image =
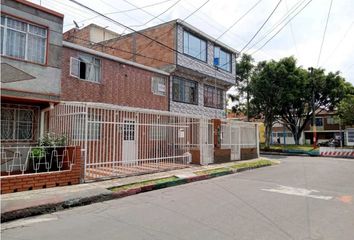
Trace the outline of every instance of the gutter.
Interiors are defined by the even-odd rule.
[[[50,111],[54,109],[54,104],[53,102],[49,102],[50,106],[41,110],[40,115],[41,113],[40,120],[40,137],[41,139],[44,135],[44,121],[45,113]]]

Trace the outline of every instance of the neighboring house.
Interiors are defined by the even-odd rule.
[[[329,140],[333,138],[340,139],[341,135],[343,140],[344,138],[344,130],[345,128],[339,124],[339,120],[336,118],[337,114],[335,111],[318,110],[316,114],[316,118],[315,122],[316,124],[317,142],[324,142]],[[312,122],[306,126],[304,131],[305,139],[305,143],[308,144],[312,144],[313,142],[313,135]]]
[[[106,103],[123,106],[168,111],[168,84],[169,74],[161,70],[146,66],[104,53],[72,43],[63,41],[63,59],[62,63],[61,100],[66,101],[94,102],[101,103]]]
[[[319,143],[327,141],[331,139],[340,139],[341,135],[344,141],[344,145],[354,144],[354,140],[351,133],[351,129],[340,125],[335,111],[317,110],[315,120],[316,126],[316,130],[317,142]],[[282,144],[295,144],[294,140],[293,135],[286,127],[279,123],[277,123],[273,126],[272,133],[272,143],[275,144],[279,143]],[[313,137],[312,118],[308,125],[306,126],[300,139],[300,144],[313,144]]]
[[[170,82],[170,97],[169,110],[172,112],[186,113],[214,118],[226,118],[226,92],[231,86],[235,84],[235,61],[237,52],[232,48],[222,43],[192,26],[180,20],[174,20],[163,24],[142,30],[138,32],[129,34],[98,43],[87,39],[86,42],[91,44],[91,48],[101,51],[146,65],[164,70],[171,73]],[[79,31],[70,30],[63,35],[66,40],[71,41],[82,39],[83,34]],[[142,35],[146,35],[164,44],[163,45],[149,39]],[[73,36],[76,33],[78,37]]]
[[[22,0],[1,0],[1,102],[1,143],[4,145],[12,144],[17,145],[33,144],[37,142],[41,130],[43,130],[42,117],[45,110],[53,104],[59,102],[60,98],[61,63],[63,15],[35,4]]]
[[[284,125],[279,123],[275,123],[272,129],[272,134],[271,143],[274,144],[295,144],[294,137],[291,131],[284,126]],[[299,140],[299,143],[302,144],[304,143],[304,134],[302,134]]]

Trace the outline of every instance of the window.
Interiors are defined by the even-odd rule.
[[[214,58],[217,58],[218,60],[218,62],[217,66],[214,61],[214,66],[215,66],[226,71],[231,72],[231,66],[232,62],[231,59],[231,55],[230,53],[225,51],[219,47],[215,46],[214,49]]]
[[[207,49],[206,48],[206,41],[203,40],[199,38],[188,32],[184,31],[183,34],[183,47],[184,45],[183,51],[184,53],[189,55],[193,57],[206,62]]]
[[[166,140],[167,138],[167,126],[163,126],[155,125],[150,127],[150,140]]]
[[[347,136],[348,142],[349,143],[354,143],[354,129],[348,129],[347,133],[348,137]]]
[[[198,83],[194,81],[178,78],[174,78],[173,81],[173,100],[176,101],[194,104],[198,104]]]
[[[331,116],[327,117],[326,121],[327,119],[327,124],[338,124],[338,120],[334,117],[332,116]]]
[[[100,139],[101,131],[100,123],[97,121],[100,121],[100,116],[98,115],[92,114],[88,114],[88,125],[87,132],[88,130],[88,135],[87,139],[90,140],[98,140]],[[86,114],[82,114],[75,117],[74,125],[73,130],[73,140],[85,140],[86,136],[85,131],[85,120]]]
[[[204,88],[204,106],[218,108],[223,109],[224,107],[224,103],[223,98],[224,100],[223,94],[224,96],[224,91],[221,89],[217,88],[207,85],[205,85]]]
[[[79,58],[75,58],[71,57],[70,62],[70,75],[80,79],[96,82],[100,82],[101,63],[100,60],[90,55],[80,55]]]
[[[323,118],[315,118],[315,122],[316,126],[321,127],[323,126]]]
[[[160,95],[165,96],[166,94],[166,79],[162,77],[152,77],[152,92],[157,95]]]
[[[3,55],[25,60],[37,63],[43,64],[45,63],[46,55],[47,33],[47,29],[6,16],[2,15],[1,18],[1,55]]]
[[[32,140],[33,136],[33,131],[34,111],[30,109],[23,109],[5,108],[1,108],[1,140]]]
[[[125,142],[126,141],[134,141],[135,139],[135,121],[133,120],[125,120],[124,123],[123,132]]]

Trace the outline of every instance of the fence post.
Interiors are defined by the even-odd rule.
[[[260,141],[259,131],[258,124],[255,124],[256,132],[256,136],[255,140],[256,139],[257,152],[257,156],[259,159],[260,155],[260,148],[259,139]]]

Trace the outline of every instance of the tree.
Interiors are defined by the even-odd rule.
[[[294,137],[295,144],[299,144],[299,140],[304,129],[310,123],[314,107],[315,112],[322,109],[334,109],[338,104],[347,94],[349,86],[338,72],[325,74],[324,69],[314,69],[313,73],[311,74],[300,66],[297,66],[295,57],[287,57],[277,61],[261,62],[253,73],[250,88],[252,95],[252,103],[258,107],[258,110],[262,112],[265,118],[266,136],[266,148],[270,140],[272,127],[274,122],[278,121],[284,124],[292,133]],[[311,99],[314,93],[314,105]]]
[[[242,54],[240,60],[236,62],[236,78],[235,94],[230,94],[229,97],[235,104],[232,108],[233,113],[234,112],[239,112],[246,113],[249,118],[250,114],[250,108],[249,99],[250,97],[247,90],[248,83],[250,78],[251,78],[252,72],[255,66],[253,65],[254,60],[251,56],[251,55],[246,54]],[[245,95],[246,93],[246,103],[247,101],[246,107],[244,103]]]
[[[338,113],[339,117],[344,125],[354,125],[354,95],[347,95],[339,104],[338,109]]]
[[[346,86],[344,78],[340,77],[339,72],[334,73],[329,71],[328,75],[324,73],[324,69],[314,69],[313,74],[312,75],[300,67],[296,67],[296,63],[295,59],[284,59],[280,61],[285,61],[291,65],[286,67],[289,71],[286,79],[283,83],[283,87],[284,91],[282,93],[281,110],[279,114],[281,120],[292,133],[294,137],[295,144],[299,144],[300,137],[306,126],[311,122],[313,111],[317,112],[326,109],[333,110],[346,95]],[[312,102],[312,94],[314,94],[314,102]]]
[[[282,79],[280,77],[279,70],[280,72],[279,65],[273,60],[269,62],[264,61],[259,63],[254,70],[248,89],[252,97],[251,102],[254,107],[258,112],[263,114],[264,118],[265,130],[265,148],[269,148],[273,124],[279,111],[280,93],[282,90],[279,83]]]

